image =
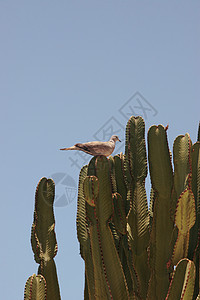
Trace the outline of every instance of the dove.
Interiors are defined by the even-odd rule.
[[[112,135],[109,141],[105,142],[97,141],[88,142],[84,143],[78,143],[73,146],[68,148],[63,148],[59,150],[77,150],[82,151],[93,156],[102,155],[107,157],[107,156],[111,155],[115,148],[115,144],[117,140],[118,141],[121,142],[118,136],[116,135]]]

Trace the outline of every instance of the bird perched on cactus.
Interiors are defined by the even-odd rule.
[[[82,151],[93,156],[102,155],[107,157],[108,156],[112,154],[115,148],[115,144],[117,140],[118,141],[121,142],[118,136],[116,135],[112,135],[109,141],[105,142],[97,141],[88,142],[84,143],[78,143],[73,146],[68,148],[63,148],[59,150],[77,150]]]

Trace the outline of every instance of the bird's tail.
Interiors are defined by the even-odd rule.
[[[62,148],[59,150],[79,150],[81,149],[75,146],[71,146],[73,147],[66,148]]]

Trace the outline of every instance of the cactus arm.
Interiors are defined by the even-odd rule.
[[[137,246],[141,251],[146,248],[148,244],[149,230],[149,217],[148,206],[145,187],[145,179],[147,175],[147,162],[145,140],[144,136],[145,132],[145,128],[144,121],[141,117],[131,117],[128,122],[126,130],[125,162],[127,170],[128,168],[130,173],[132,183],[130,187],[129,193],[129,197],[132,197],[131,204],[131,209],[135,219],[135,224],[129,228],[133,231],[133,235],[138,239]],[[141,252],[135,249],[136,253]]]
[[[196,208],[198,222],[200,222],[200,142],[196,142],[192,147],[192,190],[194,194],[195,198]]]
[[[179,136],[175,139],[173,147],[174,167],[174,189],[176,197],[178,197],[177,205],[175,213],[175,223],[178,229],[178,235],[173,254],[172,258],[172,262],[176,265],[181,258],[187,257],[189,244],[190,230],[194,225],[196,217],[195,206],[195,201],[194,196],[192,191],[191,180],[192,176],[191,155],[191,142],[189,134],[185,134],[185,136]]]
[[[169,151],[167,137],[165,128],[161,125],[157,126],[152,126],[148,132],[148,153],[151,181],[155,194],[153,216],[153,220],[150,243],[150,258],[151,276],[148,291],[148,299],[163,299],[167,292],[169,283],[169,272],[167,269],[167,263],[171,257],[173,248],[171,244],[171,240],[173,235],[173,223],[171,219],[170,212],[171,196],[173,184],[173,174],[171,160],[171,156]]]
[[[189,188],[186,188],[186,189],[181,195],[178,200],[176,212],[175,217],[175,222],[179,231],[178,230],[178,235],[173,254],[172,259],[174,265],[182,258],[187,257],[189,244],[189,232],[193,225],[194,225],[196,217],[195,208],[195,203],[194,196],[192,192]]]
[[[57,245],[54,228],[55,226],[55,222],[53,210],[53,206],[55,191],[55,186],[53,180],[51,179],[42,178],[38,184],[36,192],[35,200],[35,204],[34,219],[32,227],[31,238],[32,247],[35,257],[36,262],[40,264],[38,271],[38,274],[44,275],[47,285],[47,299],[60,299],[60,294],[57,276],[56,267],[53,259],[57,252]]]
[[[194,288],[195,278],[195,266],[193,262],[188,259],[183,259],[178,262],[178,263],[174,272],[173,275],[168,292],[167,297],[166,295],[166,300],[182,299],[183,300],[192,300]]]
[[[126,163],[128,163],[131,176],[135,181],[143,181],[144,179],[147,175],[147,164],[146,151],[144,134],[145,132],[145,125],[144,121],[142,117],[131,117],[128,122],[127,124],[126,131],[126,143],[125,147]]]
[[[38,184],[36,191],[35,202],[34,221],[32,227],[31,240],[32,244],[32,248],[35,255],[36,262],[40,261],[45,258],[50,259],[56,255],[57,251],[57,246],[54,229],[55,221],[53,213],[53,205],[55,190],[54,182],[50,179],[42,178]]]
[[[199,292],[200,286],[199,277],[200,279],[200,271],[198,266],[200,265],[200,259],[199,261],[200,253],[200,143],[198,140],[192,147],[191,155],[192,161],[192,189],[194,196],[195,200],[196,216],[196,221],[193,227],[191,228],[190,233],[190,237],[188,254],[188,258],[194,260],[196,267],[196,278],[194,296],[194,300],[195,298]]]
[[[90,198],[90,194],[86,193],[92,190],[87,188],[86,187],[86,183],[85,181],[85,185],[84,198],[86,195],[86,199],[88,199],[89,200],[85,202],[86,208],[86,216],[88,220],[89,224],[89,228],[88,233],[90,238],[91,250],[92,260],[94,268],[94,281],[95,295],[95,299],[99,300],[102,299],[110,299],[110,293],[105,279],[103,266],[102,263],[100,243],[99,228],[98,221],[96,217],[96,201],[95,202],[91,201],[94,200],[94,197]],[[96,157],[93,157],[90,161],[88,167],[88,175],[91,179],[92,175],[94,178],[96,173],[95,167],[95,163]],[[87,179],[87,183],[94,184],[98,184],[96,180],[91,180]],[[94,206],[89,204],[94,203]],[[96,200],[96,196],[95,195],[95,200]]]
[[[80,172],[79,179],[78,193],[77,210],[76,224],[77,228],[77,237],[82,247],[84,247],[85,243],[87,247],[88,236],[86,220],[85,201],[83,187],[83,183],[87,175],[87,166],[84,166],[81,170]]]
[[[149,158],[149,162],[151,179],[154,190],[158,192],[161,195],[168,197],[171,195],[172,186],[173,182],[173,174],[171,161],[171,157],[168,146],[167,135],[164,126],[160,125],[156,126],[151,126],[148,132],[148,140]]]
[[[131,198],[130,195],[130,190],[127,198],[127,189],[125,173],[124,168],[124,163],[125,155],[121,154],[114,156],[115,174],[118,195],[119,197],[113,198],[114,210],[113,221],[118,232],[121,232],[120,239],[118,245],[116,246],[118,250],[120,259],[126,279],[130,296],[130,299],[135,299],[136,295],[139,295],[139,283],[138,276],[136,272],[135,267],[133,263],[133,255],[129,248],[127,234],[124,235],[123,230],[120,230],[119,226],[125,227],[123,226],[128,222],[123,217],[127,216],[130,209]],[[119,227],[117,224],[118,221]]]
[[[188,254],[190,259],[193,259],[197,245],[198,241],[200,243],[200,193],[200,142],[196,142],[192,147],[192,191],[194,195],[195,200],[196,216],[196,222],[194,226],[191,230],[190,243],[189,248],[189,252]],[[198,236],[199,233],[199,238]]]
[[[95,298],[95,292],[94,273],[94,269],[91,252],[91,246],[88,231],[88,223],[86,219],[86,204],[84,194],[84,181],[87,175],[87,170],[88,168],[89,167],[85,166],[81,169],[79,177],[78,198],[77,205],[77,216],[76,220],[77,230],[77,236],[80,243],[80,251],[81,255],[85,262],[85,292],[88,296],[90,300]],[[86,289],[87,289],[87,293],[86,293]]]
[[[173,151],[174,171],[174,187],[176,192],[177,198],[178,199],[181,194],[186,188],[190,183],[191,179],[191,158],[190,160],[191,142],[190,137],[188,133],[186,133],[185,136],[181,135],[176,138],[173,145]]]
[[[104,157],[91,158],[91,160],[88,166],[88,175],[85,179],[84,184],[84,196],[86,200],[86,212],[89,223],[89,233],[91,244],[91,249],[94,266],[95,290],[95,295],[96,299],[128,299],[128,291],[125,278],[118,254],[115,246],[112,233],[109,224],[110,219],[113,214],[113,210],[112,193],[110,173],[110,165],[108,160]],[[97,190],[94,185],[99,185]],[[99,197],[96,197],[97,193]]]
[[[149,271],[147,267],[145,273],[143,267],[148,265],[148,255],[146,250],[149,242],[149,217],[148,206],[145,187],[145,179],[147,175],[147,160],[145,140],[145,125],[142,117],[131,117],[127,123],[126,132],[125,159],[124,169],[125,173],[125,180],[130,184],[127,184],[128,191],[127,194],[127,200],[130,201],[130,208],[127,219],[128,238],[133,257],[133,262],[140,284],[142,296],[145,299],[147,291],[149,278]]]
[[[86,212],[88,217],[90,221],[89,231],[91,243],[90,249],[91,261],[93,262],[86,262],[88,266],[92,263],[93,266],[94,278],[92,278],[93,282],[89,282],[90,278],[88,276],[88,287],[91,286],[91,288],[95,286],[94,291],[94,296],[93,294],[94,299],[100,299],[103,297],[105,298],[108,291],[106,284],[105,286],[105,281],[102,275],[103,271],[102,269],[100,253],[100,249],[98,249],[99,236],[98,227],[98,221],[96,218],[96,214],[95,209],[98,195],[99,191],[99,185],[98,178],[93,175],[91,176],[87,176],[84,181],[83,184],[84,195],[86,203]]]
[[[190,137],[188,133],[184,134],[186,135],[181,135],[176,138],[173,144],[173,152],[174,174],[174,185],[172,194],[171,209],[171,215],[174,219],[177,203],[177,202],[181,194],[186,188],[187,186],[191,184],[191,142]]]
[[[109,284],[111,294],[114,299],[127,299],[129,298],[127,285],[123,271],[118,254],[116,249],[111,231],[108,222],[111,217],[113,213],[112,192],[110,180],[110,175],[109,164],[107,158],[102,156],[98,156],[96,160],[96,174],[98,178],[99,182],[99,193],[97,202],[96,213],[97,217],[99,221],[99,233],[101,241],[102,256],[102,260],[104,267],[105,275],[108,286]]]
[[[125,155],[121,154],[114,156],[115,176],[118,195],[122,195],[118,198],[113,197],[114,211],[113,221],[117,230],[117,231],[121,233],[118,244],[115,246],[118,250],[119,255],[120,259],[123,269],[129,291],[130,299],[135,299],[136,295],[139,295],[139,284],[138,277],[136,273],[133,261],[132,253],[129,248],[127,234],[121,230],[119,226],[123,229],[127,222],[124,218],[128,215],[130,208],[131,198],[129,195],[127,198],[127,186],[125,173],[124,166]]]
[[[47,299],[46,288],[46,282],[45,278],[41,275],[37,275],[33,274],[33,275],[29,277],[26,283],[25,287],[24,296],[24,300],[34,300],[36,299],[45,300]]]

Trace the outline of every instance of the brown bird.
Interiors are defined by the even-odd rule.
[[[73,146],[68,148],[63,148],[59,150],[77,150],[82,151],[89,154],[94,156],[101,155],[107,156],[111,155],[115,148],[115,144],[117,140],[118,141],[121,142],[118,137],[117,135],[112,135],[109,141],[107,142],[96,141],[83,143],[78,143]]]

